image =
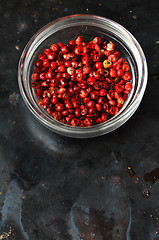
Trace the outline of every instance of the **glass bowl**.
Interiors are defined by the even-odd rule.
[[[83,138],[94,137],[108,133],[114,130],[126,122],[134,113],[138,107],[142,99],[147,83],[147,75],[148,75],[146,59],[140,45],[130,32],[117,23],[109,19],[103,17],[92,15],[79,14],[77,15],[72,15],[55,20],[42,28],[34,35],[26,46],[21,56],[18,69],[18,79],[20,91],[25,103],[37,119],[44,125],[51,130],[55,132],[66,136],[78,138]],[[49,48],[51,44],[60,42],[67,43],[72,39],[75,39],[79,35],[83,36],[86,42],[91,41],[96,36],[100,36],[104,41],[109,40],[116,44],[116,49],[120,51],[121,55],[127,60],[132,70],[132,80],[133,88],[127,100],[117,115],[113,117],[106,122],[90,127],[74,127],[67,125],[55,120],[42,108],[37,104],[37,100],[33,90],[31,87],[31,75],[33,72],[34,66],[34,62],[38,59],[38,55],[43,52],[45,48]]]

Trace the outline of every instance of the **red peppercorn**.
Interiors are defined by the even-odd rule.
[[[80,97],[83,98],[87,97],[88,96],[88,92],[85,90],[81,90],[79,94]]]
[[[127,82],[125,85],[125,90],[130,91],[132,90],[132,86],[131,82]]]
[[[64,64],[67,68],[70,67],[71,67],[71,61],[65,61]]]
[[[55,106],[57,112],[62,112],[64,109],[64,105],[60,103],[57,103]]]
[[[83,69],[83,73],[85,74],[89,74],[91,70],[91,67],[89,66],[84,66]]]
[[[112,62],[114,62],[118,60],[118,56],[114,54],[112,54],[108,56],[108,60]]]
[[[82,73],[78,73],[80,74],[76,75],[76,80],[79,82],[84,81],[86,79],[86,75]]]
[[[82,64],[88,66],[91,64],[91,58],[86,55],[82,58]]]
[[[78,36],[78,37],[75,41],[75,42],[77,45],[81,45],[83,41],[84,41],[83,36]]]
[[[70,114],[67,116],[71,119],[74,118],[74,114],[70,113],[72,114]]]
[[[125,59],[121,57],[116,61],[122,64],[124,63]]]
[[[64,47],[62,46],[66,46],[61,42],[58,43],[59,48]]]
[[[123,96],[124,101],[126,101],[128,97],[127,93],[126,95],[125,93]]]
[[[66,92],[64,93],[63,94],[63,100],[65,101],[69,101],[70,99],[70,93]]]
[[[113,67],[115,70],[119,70],[121,67],[121,63],[117,62],[115,62],[113,63]]]
[[[32,74],[31,78],[35,81],[39,80],[40,77],[38,73],[33,73],[35,74]]]
[[[114,82],[112,78],[106,78],[106,81],[111,84],[112,83]]]
[[[101,120],[104,122],[108,120],[108,117],[106,113],[103,113],[101,116]]]
[[[109,100],[109,105],[111,106],[115,106],[116,105],[116,101],[114,100]]]
[[[80,120],[80,127],[84,127],[85,125],[84,124],[84,120]]]
[[[91,77],[90,76],[87,80],[88,85],[89,85],[93,86],[95,82],[95,78]]]
[[[62,115],[64,116],[68,116],[69,113],[68,110],[64,110],[63,112],[62,110]]]
[[[109,91],[109,93],[107,95],[108,100],[112,100],[114,97],[114,92],[110,91],[112,92]]]
[[[104,96],[102,97],[106,96],[107,92],[105,89],[101,89],[100,92],[100,96]]]
[[[92,124],[92,119],[88,118],[87,117],[84,121],[84,124],[87,126],[91,126]]]
[[[94,100],[98,98],[99,94],[99,92],[97,91],[93,91],[91,94],[91,98]]]
[[[93,39],[93,43],[95,43],[99,45],[102,43],[102,39],[100,37],[96,37]]]
[[[74,126],[78,126],[79,124],[79,119],[75,118],[74,117],[71,121],[71,125]]]
[[[124,90],[123,93],[127,95],[130,93],[128,90]]]
[[[93,74],[94,78],[98,80],[100,80],[101,77],[99,72],[95,71]]]
[[[103,63],[101,62],[96,62],[95,65],[96,68],[99,69],[103,67]]]
[[[124,88],[124,85],[122,84],[116,84],[115,87],[116,92],[123,92]]]
[[[47,68],[51,67],[50,66],[50,61],[47,59],[46,58],[43,62],[43,66]]]
[[[68,73],[64,72],[62,74],[62,78],[67,79],[65,80],[69,80],[70,79],[70,75]]]
[[[93,114],[89,114],[89,112],[86,116],[86,118],[93,119]]]
[[[54,110],[53,105],[51,104],[49,104],[47,108],[47,110],[48,114],[52,114],[52,113]]]
[[[66,88],[60,88],[58,91],[59,94],[61,94],[65,92],[66,90]]]
[[[121,55],[118,51],[117,51],[115,51],[114,54],[118,56],[119,59]]]
[[[102,85],[103,89],[108,89],[109,87],[108,83],[105,81],[103,83],[103,87]]]
[[[41,87],[45,87],[45,88],[49,87],[50,84],[48,83],[50,82],[44,81],[41,83]]]
[[[126,81],[128,81],[132,79],[132,76],[130,72],[125,72],[125,74],[121,77]]]
[[[69,50],[70,49],[66,46],[62,46],[60,49],[60,51],[64,54],[66,54]]]
[[[76,69],[78,66],[78,62],[76,61],[72,61],[71,66],[72,64],[72,67]]]
[[[66,72],[67,68],[63,65],[59,65],[58,70],[60,72]]]
[[[51,53],[47,54],[47,59],[51,61],[54,59],[55,59],[56,54],[53,52],[49,52]]]
[[[67,85],[67,81],[65,79],[61,78],[58,84],[59,87],[62,88],[66,86]]]
[[[81,115],[83,116],[87,115],[87,110],[88,112],[87,108],[85,108],[81,110]]]
[[[45,105],[49,105],[50,101],[51,100],[47,97],[46,96],[43,100],[43,104]]]
[[[94,114],[96,112],[96,108],[94,107],[90,107],[88,111],[90,115],[91,114]]]
[[[117,99],[121,96],[121,92],[114,92],[114,98]]]
[[[105,103],[106,99],[103,97],[99,97],[97,101],[98,104],[103,105]]]
[[[41,86],[40,85],[38,82],[34,81],[31,83],[31,87],[35,88],[33,89],[37,89]]]
[[[74,113],[76,117],[80,117],[81,113],[81,112],[80,108],[76,108]]]
[[[130,68],[128,64],[123,64],[122,66],[122,70],[126,72],[130,71]]]
[[[90,93],[92,92],[92,87],[90,86],[88,86],[86,90],[89,94]]]
[[[77,45],[76,44],[74,39],[72,40],[70,40],[69,44],[73,46]]]
[[[51,79],[55,76],[54,72],[53,72],[49,70],[45,75],[46,80],[47,79]]]
[[[95,90],[100,90],[101,89],[103,85],[102,82],[96,81],[94,85],[93,86]]]
[[[83,100],[84,104],[85,104],[90,101],[90,98],[89,97],[85,97]]]
[[[110,77],[115,78],[117,74],[116,70],[112,68],[110,70]]]
[[[65,106],[67,109],[71,109],[72,106],[70,102],[65,102]]]
[[[58,85],[59,81],[59,79],[57,77],[50,80],[50,86],[52,87],[56,87]]]
[[[125,84],[125,82],[122,78],[118,83],[119,84]]]
[[[100,52],[100,46],[99,45],[95,43],[94,46],[94,48],[96,52]]]
[[[41,97],[42,93],[43,92],[41,88],[37,88],[39,89],[35,90],[35,95],[39,97]]]
[[[102,52],[104,53],[103,54],[107,57],[110,55],[111,55],[111,51],[106,50]],[[103,48],[104,50],[104,47]]]
[[[58,94],[57,97],[58,99],[62,99],[63,98],[63,94]]]
[[[124,104],[117,103],[116,107],[120,109],[123,105]]]
[[[75,54],[78,55],[82,55],[83,53],[83,48],[80,46],[76,46],[74,50]]]
[[[90,53],[90,49],[85,46],[86,47],[83,47],[81,55],[88,55]]]
[[[49,54],[51,51],[50,49],[45,49],[44,52],[45,55]]]
[[[52,61],[51,64],[51,69],[54,69],[52,70],[57,69],[58,65],[56,62]]]
[[[109,108],[109,104],[107,102],[103,104],[103,110],[107,111]]]
[[[39,55],[39,60],[44,61],[42,60],[46,59],[46,55],[44,53]]]
[[[80,88],[82,89],[86,89],[87,88],[87,84],[84,80],[83,82],[80,82]]]
[[[59,50],[59,46],[56,44],[52,44],[50,48],[53,52],[58,52]]]
[[[124,71],[122,69],[118,69],[117,72],[117,76],[122,77],[124,75]]]
[[[103,123],[102,122],[101,118],[97,118],[96,121],[97,124]]]
[[[77,75],[82,73],[82,68],[77,68],[79,69],[76,69],[75,73],[77,74]]]
[[[109,113],[112,115],[116,115],[119,111],[120,110],[116,107],[112,107],[109,109]]]
[[[87,102],[86,106],[87,104],[87,108],[88,106],[90,108],[94,106],[95,102],[91,100],[92,101]]]
[[[101,60],[99,55],[95,52],[92,52],[93,57],[93,61],[96,62],[100,61]]]
[[[40,68],[41,66],[42,68],[43,61],[39,60],[37,60],[34,64],[35,66]]]
[[[74,108],[79,108],[80,106],[80,102],[78,101],[74,101],[73,100],[72,105]]]
[[[53,104],[55,104],[59,103],[59,101],[57,97],[53,97],[51,100],[52,105]]]
[[[95,104],[95,106],[97,110],[97,111],[101,111],[102,108],[100,104],[96,103],[98,104]]]

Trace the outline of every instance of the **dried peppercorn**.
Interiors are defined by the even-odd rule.
[[[105,122],[114,115],[118,113],[127,99],[129,94],[133,87],[131,82],[132,76],[130,67],[126,60],[121,56],[120,52],[115,50],[115,43],[106,41],[104,43],[99,36],[95,37],[91,42],[87,43],[84,40],[83,36],[79,36],[74,40],[70,40],[68,44],[58,43],[59,44],[54,43],[42,53],[39,55],[37,60],[34,64],[36,67],[31,77],[32,81],[31,86],[34,90],[38,104],[46,110],[48,114],[51,114],[54,119],[63,123],[74,126],[87,127]]]

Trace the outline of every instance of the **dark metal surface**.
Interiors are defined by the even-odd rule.
[[[151,1],[144,0],[115,1],[97,1],[83,0],[65,1],[59,0],[35,1],[0,1],[0,142],[0,239],[59,240],[159,240],[159,184],[158,175],[154,181],[145,181],[144,175],[159,167],[159,99],[158,95],[159,83],[159,2],[155,0]],[[129,30],[137,39],[143,48],[148,61],[149,71],[148,85],[140,107],[130,120],[120,128],[109,134],[98,138],[80,140],[63,137],[53,133],[43,127],[32,115],[26,107],[20,95],[17,83],[17,64],[24,47],[33,34],[40,28],[56,18],[75,13],[89,13],[107,17],[118,22]],[[131,175],[130,170],[136,173]]]

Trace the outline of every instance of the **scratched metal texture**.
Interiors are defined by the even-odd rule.
[[[143,175],[159,166],[159,37],[159,1],[137,0],[118,1],[90,0],[73,1],[55,0],[38,1],[10,0],[0,0],[0,7],[0,239],[19,240],[123,240],[159,240],[159,180],[152,185],[144,181]],[[17,82],[17,65],[23,49],[28,41],[37,30],[56,18],[76,13],[89,13],[104,16],[116,21],[125,27],[137,38],[145,53],[148,63],[149,70],[148,85],[140,107],[130,120],[120,128],[109,134],[98,138],[80,140],[63,137],[53,133],[43,127],[32,115],[26,107],[20,95]],[[128,176],[127,169],[129,165],[136,171],[136,176],[132,178]]]

